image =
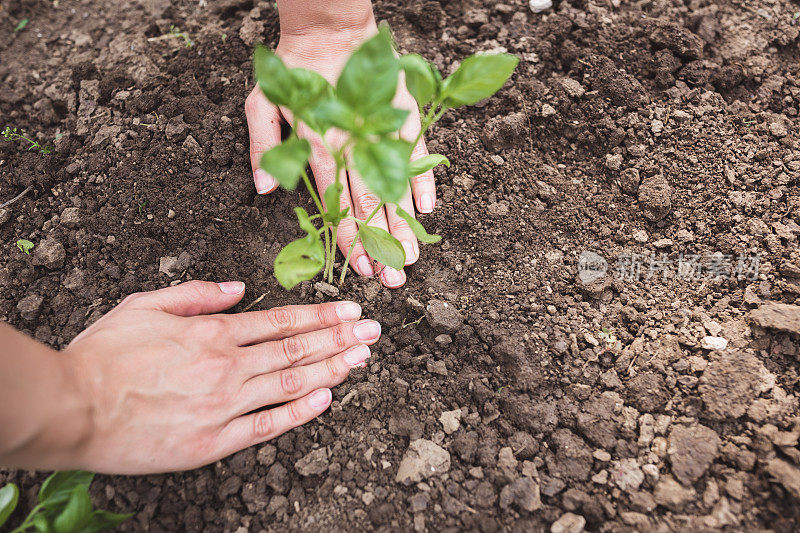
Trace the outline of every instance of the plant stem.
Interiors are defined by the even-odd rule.
[[[337,241],[338,235],[338,224],[334,226],[333,225],[331,230],[332,234],[331,243],[331,263],[328,277],[329,283],[333,283],[334,273],[334,260],[336,252]]]
[[[310,179],[305,169],[302,171],[302,176],[305,184],[316,205],[319,212],[321,214],[325,212],[320,200],[310,181]]]

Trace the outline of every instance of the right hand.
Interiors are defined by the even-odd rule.
[[[62,466],[116,474],[141,474],[190,469],[205,465],[249,446],[267,441],[322,414],[332,401],[330,388],[345,380],[351,368],[363,366],[370,353],[369,347],[381,336],[378,322],[360,319],[361,307],[351,301],[287,307],[237,314],[216,314],[238,303],[245,292],[243,282],[216,283],[193,281],[170,288],[132,295],[74,339],[62,355],[80,393],[89,403],[92,421],[76,452]]]

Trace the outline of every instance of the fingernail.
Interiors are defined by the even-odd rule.
[[[347,321],[354,320],[358,319],[361,315],[361,306],[356,303],[352,302],[343,302],[337,305],[336,310],[337,316],[342,320]]]
[[[384,280],[386,286],[393,288],[399,286],[403,284],[405,280],[405,276],[403,272],[399,271],[387,266],[383,269],[382,276]]]
[[[317,409],[327,406],[331,401],[332,396],[329,388],[318,390],[311,394],[309,398],[309,403],[312,408]]]
[[[363,255],[356,261],[356,269],[360,275],[365,276],[372,276],[374,273],[371,263],[367,257]]]
[[[381,333],[381,327],[378,322],[371,320],[365,320],[354,327],[353,331],[356,338],[361,341],[369,341],[377,339]]]
[[[231,295],[238,294],[242,293],[245,288],[245,283],[238,281],[230,281],[226,282],[217,283],[222,293]]]
[[[366,361],[370,356],[370,351],[368,347],[364,345],[360,345],[355,347],[348,352],[344,356],[344,360],[349,366],[354,367],[358,366]]]
[[[421,212],[429,213],[433,210],[434,206],[433,196],[429,193],[423,193],[420,198],[420,204],[419,208]]]
[[[274,178],[266,173],[264,170],[259,168],[254,173],[254,181],[256,189],[259,194],[264,194],[268,192],[274,188],[276,183]]]
[[[402,245],[404,249],[405,253],[405,264],[413,263],[416,258],[416,253],[414,247],[412,243],[408,241],[402,241]]]

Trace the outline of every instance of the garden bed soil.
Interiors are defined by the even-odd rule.
[[[274,440],[192,472],[138,477],[99,476],[91,489],[97,506],[137,514],[122,531],[428,530],[537,531],[797,530],[800,525],[800,453],[798,449],[798,307],[770,307],[765,301],[800,304],[800,188],[798,3],[787,1],[566,1],[539,15],[517,0],[504,2],[377,1],[376,16],[391,23],[401,52],[419,52],[448,74],[459,59],[475,51],[506,50],[522,58],[515,76],[494,99],[446,116],[428,135],[429,148],[449,156],[453,167],[436,171],[439,206],[423,223],[444,238],[439,246],[426,246],[402,290],[386,290],[374,279],[348,278],[339,296],[357,301],[385,327],[370,364],[334,390],[334,406],[317,420]],[[248,288],[240,309],[265,293],[257,308],[330,299],[308,282],[288,294],[274,281],[271,264],[279,249],[299,233],[290,206],[312,204],[302,192],[256,196],[250,174],[243,101],[252,85],[250,54],[256,40],[275,45],[279,27],[272,1],[22,1],[0,5],[0,115],[4,124],[23,128],[55,151],[41,156],[20,143],[0,142],[0,202],[33,185],[32,191],[0,214],[0,318],[54,347],[61,347],[128,294],[191,279],[244,280]],[[42,474],[5,470],[0,479],[22,485],[22,504],[12,521],[29,509]],[[758,253],[759,271],[736,277],[715,275]],[[701,274],[676,276],[680,256],[701,256]],[[582,252],[596,252],[602,260],[577,275]],[[29,257],[13,245],[21,237],[37,244]],[[158,270],[162,257],[177,257],[168,274]],[[191,38],[165,37],[174,25]],[[31,20],[22,31],[12,30],[23,17]]]

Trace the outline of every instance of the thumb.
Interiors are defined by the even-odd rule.
[[[245,284],[239,281],[231,281],[219,283],[195,280],[159,290],[133,295],[128,303],[129,307],[155,309],[179,316],[191,316],[215,313],[225,310],[233,306],[241,300],[244,294]]]
[[[278,108],[268,101],[257,85],[248,96],[245,102],[245,110],[249,133],[251,166],[253,173],[255,186],[258,194],[265,194],[273,191],[278,185],[275,179],[260,168],[260,161],[262,154],[280,143],[281,139],[280,112]]]

